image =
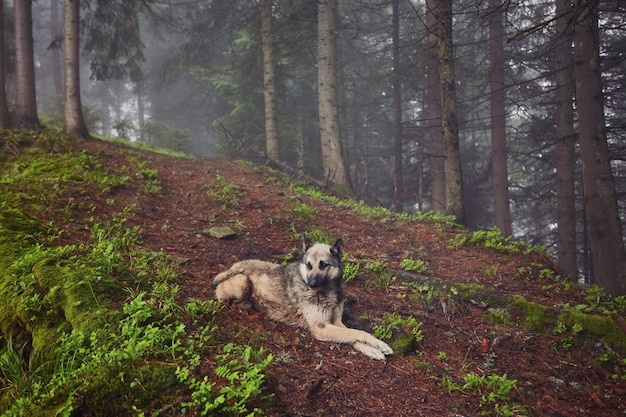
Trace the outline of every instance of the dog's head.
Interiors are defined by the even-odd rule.
[[[312,244],[303,234],[303,256],[300,263],[300,275],[310,289],[315,290],[320,290],[325,288],[330,283],[334,281],[339,282],[342,278],[342,265],[341,261],[343,244],[342,239],[338,239],[332,246],[326,244],[318,243]]]

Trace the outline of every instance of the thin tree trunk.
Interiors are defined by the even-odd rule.
[[[145,129],[146,125],[145,116],[144,86],[143,81],[137,81],[135,84],[135,92],[137,100],[137,112],[139,128],[138,133],[138,140],[145,143]]]
[[[32,22],[32,0],[14,0],[15,33],[16,57],[15,55],[16,89],[15,116],[17,126],[29,129],[41,129],[41,124],[38,118],[37,109],[33,43]]]
[[[400,28],[399,5],[399,0],[393,0],[392,5],[393,12],[392,23],[393,75],[393,83],[394,141],[393,147],[394,155],[394,210],[397,212],[402,212],[404,207],[403,159],[402,120],[402,101],[401,82],[400,75],[401,71],[400,66],[400,40],[399,36]]]
[[[490,30],[490,40],[489,44],[490,58],[490,72],[489,76],[490,94],[492,165],[492,174],[494,198],[494,208],[496,225],[504,236],[512,236],[512,231],[509,196],[508,170],[507,165],[505,96],[504,63],[504,49],[503,44],[504,38],[503,17],[499,9],[502,3],[500,0],[490,0],[491,13],[489,26]]]
[[[567,13],[571,8],[571,0],[556,0],[556,16],[563,16],[556,21],[557,40],[556,61],[556,144],[557,212],[558,240],[557,244],[559,264],[560,268],[564,275],[570,279],[575,280],[578,275],[576,251],[576,221],[575,198],[575,133],[573,125],[574,116],[573,112],[574,84],[572,45],[573,37],[571,18]]]
[[[261,38],[263,59],[264,77],[264,94],[265,116],[266,154],[271,161],[280,162],[279,146],[277,124],[276,99],[276,93],[274,67],[272,33],[271,29],[272,23],[272,10],[273,4],[272,0],[261,0],[259,4],[261,19]]]
[[[574,40],[574,49],[576,88],[576,101],[578,117],[583,179],[583,192],[589,237],[592,270],[595,281],[610,295],[615,296],[626,294],[626,252],[622,236],[622,226],[620,221],[606,133],[604,114],[604,100],[601,82],[601,70],[599,56],[599,39],[597,2],[588,2],[577,17]]]
[[[338,0],[321,0],[318,4],[318,77],[319,111],[320,137],[324,175],[330,186],[338,186],[342,188],[352,189],[342,153],[339,122],[338,107],[337,43],[337,26]]]
[[[63,60],[62,51],[58,48],[51,49],[52,71],[55,90],[58,100],[62,100],[64,93],[63,70]],[[51,0],[51,11],[50,24],[51,38],[54,39],[61,35],[61,27],[60,23],[61,19],[61,15],[59,11],[59,7],[60,0]]]
[[[446,212],[446,206],[444,157],[444,148],[442,140],[441,105],[441,91],[439,75],[438,38],[437,33],[439,0],[427,0],[426,24],[428,29],[427,42],[428,65],[427,76],[427,113],[428,123],[427,132],[429,140],[429,160],[431,180],[432,211],[442,214]]]
[[[64,119],[65,125],[64,129],[67,134],[75,138],[81,139],[85,139],[89,138],[89,133],[84,120],[81,101],[80,93],[79,50],[79,0],[65,0],[64,5],[64,62],[65,76]]]
[[[11,127],[11,120],[9,111],[5,83],[6,85],[5,62],[4,58],[5,56],[4,33],[4,1],[0,0],[0,129],[6,129]]]
[[[441,0],[438,19],[438,54],[440,70],[441,103],[442,115],[442,134],[445,158],[444,165],[446,184],[446,214],[455,216],[460,225],[465,223],[465,218],[462,174],[458,132],[458,122],[456,92],[453,59],[452,20],[452,0]]]

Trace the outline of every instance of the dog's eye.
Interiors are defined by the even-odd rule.
[[[309,262],[308,262],[305,264],[308,270],[312,270],[313,267],[311,263]]]
[[[329,266],[329,264],[322,261],[320,261],[319,266],[320,270],[324,270],[325,268]]]

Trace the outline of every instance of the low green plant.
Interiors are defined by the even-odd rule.
[[[510,391],[515,388],[517,380],[508,379],[507,374],[499,375],[495,374],[487,375],[479,375],[475,373],[469,373],[464,376],[464,384],[461,389],[464,391],[468,390],[476,392],[480,395],[480,406],[485,408],[480,415],[491,415],[492,413],[497,416],[510,417],[526,413],[523,407],[513,402],[510,397]]]
[[[396,327],[401,328],[413,336],[414,340],[417,342],[423,340],[423,335],[421,330],[422,322],[418,322],[412,315],[404,319],[397,313],[393,313],[383,315],[382,324],[374,326],[373,331],[374,336],[380,339],[387,340],[392,338],[393,334],[393,329]]]
[[[506,308],[497,308],[493,307],[487,309],[487,314],[485,315],[491,322],[498,323],[506,325],[514,325],[514,323],[509,312]]]
[[[357,277],[361,268],[361,263],[357,261],[351,261],[349,256],[345,251],[342,255],[343,275],[344,282],[348,283],[352,280]]]
[[[317,214],[317,210],[315,208],[308,205],[304,203],[299,200],[294,200],[291,211],[292,215],[293,216],[297,217],[297,221],[306,222],[313,220]]]
[[[498,277],[499,275],[498,271],[499,267],[498,263],[494,265],[489,267],[485,269],[484,274],[485,277]]]
[[[332,245],[334,242],[334,238],[323,231],[319,229],[312,229],[304,233],[311,242],[322,243]],[[301,234],[296,232],[296,238],[299,239],[301,238]]]
[[[553,334],[558,335],[562,335],[570,331],[572,331],[570,335],[564,338],[559,341],[552,341],[551,344],[555,349],[559,347],[565,350],[571,349],[574,344],[576,340],[576,336],[584,330],[584,326],[579,323],[574,323],[570,329],[562,322],[558,322],[553,329]]]
[[[290,183],[292,189],[297,192],[320,200],[330,202],[337,206],[350,208],[362,215],[379,218],[388,219],[399,219],[435,223],[439,223],[451,226],[454,226],[456,220],[455,216],[447,215],[432,211],[424,212],[415,212],[414,214],[404,213],[395,213],[384,207],[373,207],[366,204],[364,202],[348,198],[343,199],[336,196],[326,194],[318,188],[311,187],[303,183]]]
[[[412,282],[408,284],[410,291],[411,289],[411,294],[410,299],[415,302],[421,302],[425,306],[431,306],[434,300],[438,299],[442,293],[440,286],[435,284],[426,282],[422,283]]]
[[[138,170],[138,177],[144,181],[145,181],[147,187],[147,191],[151,193],[158,193],[161,189],[161,185],[160,181],[157,176],[159,171],[156,169],[149,168],[146,161],[143,161],[133,157],[129,157],[129,161],[135,164]]]
[[[405,270],[410,272],[414,272],[417,274],[423,274],[427,272],[428,268],[425,262],[421,260],[414,260],[411,258],[406,258],[401,261],[400,266]]]
[[[616,351],[605,345],[604,348],[605,352],[595,357],[594,360],[600,363],[607,363],[611,365],[614,370],[612,377],[613,380],[618,381],[626,381],[626,358],[620,358]]]
[[[215,178],[216,178],[215,184],[208,185],[207,188],[209,197],[215,199],[220,205],[222,210],[226,210],[230,208],[237,207],[239,203],[239,199],[241,192],[240,188],[228,182],[222,175],[218,173]]]
[[[584,288],[585,296],[584,298],[586,302],[573,305],[566,303],[557,305],[565,309],[571,309],[585,313],[592,314],[600,314],[610,316],[622,314],[626,313],[626,296],[610,297],[606,295],[605,290],[595,284]]]
[[[250,399],[261,396],[265,376],[263,372],[273,359],[273,354],[266,354],[265,349],[256,349],[249,346],[240,346],[229,343],[223,347],[223,353],[215,356],[217,364],[213,373],[227,383],[220,387],[205,375],[202,379],[198,379],[192,375],[188,367],[178,367],[176,372],[178,379],[191,390],[191,401],[183,402],[183,413],[190,407],[199,407],[199,415],[212,415],[216,412],[252,416],[265,413],[259,408],[248,409],[248,403]]]
[[[464,233],[455,235],[450,241],[451,245],[457,248],[461,247],[467,244],[475,244],[504,253],[521,253],[525,254],[536,253],[545,253],[546,249],[542,246],[534,246],[524,242],[514,240],[511,236],[503,236],[499,228],[495,227],[488,228],[490,229],[476,231],[469,235]]]
[[[396,277],[390,269],[385,265],[378,261],[371,263],[367,263],[364,268],[364,271],[372,277],[372,278],[365,283],[366,287],[371,288],[380,288],[387,289],[396,279]]]

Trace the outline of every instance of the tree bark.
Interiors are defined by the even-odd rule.
[[[265,129],[266,141],[266,153],[269,160],[276,162],[280,162],[280,158],[277,123],[276,98],[275,75],[274,67],[272,33],[272,10],[273,4],[272,0],[261,0],[259,4],[261,19],[261,39],[263,60],[264,80]]]
[[[0,129],[6,129],[11,127],[11,122],[5,85],[6,84],[5,61],[4,26],[4,2],[0,0]]]
[[[139,129],[138,136],[138,141],[145,142],[146,111],[145,107],[144,90],[144,82],[140,80],[140,81],[135,82],[135,86],[134,91],[136,96],[137,102],[137,112]]]
[[[55,90],[58,100],[62,100],[64,93],[63,70],[63,58],[61,48],[55,48],[51,50],[52,70]],[[60,0],[51,0],[51,4],[50,11],[51,9],[50,24],[51,38],[54,39],[61,35],[61,15],[59,9]]]
[[[441,106],[441,92],[439,74],[438,41],[437,31],[439,0],[427,0],[426,23],[428,32],[427,39],[428,68],[427,73],[427,114],[428,122],[427,129],[429,149],[429,160],[431,180],[431,189],[432,211],[442,214],[446,212],[446,205],[444,157],[444,149],[442,139]]]
[[[576,85],[576,102],[578,117],[583,179],[583,192],[589,238],[592,272],[596,283],[610,295],[615,296],[626,294],[626,251],[624,246],[622,228],[619,214],[607,140],[604,112],[604,100],[601,81],[601,71],[599,55],[598,9],[596,2],[588,2],[582,8],[576,19],[574,42],[574,53]]]
[[[392,32],[393,66],[393,100],[394,124],[393,128],[394,134],[394,142],[393,146],[394,160],[394,210],[397,212],[403,212],[404,206],[403,158],[402,121],[402,101],[401,82],[400,75],[401,71],[400,66],[400,39],[399,35],[400,29],[399,4],[399,0],[393,0],[392,5]]]
[[[324,176],[331,187],[336,186],[343,188],[352,189],[342,153],[340,134],[338,107],[337,43],[337,26],[338,0],[321,0],[318,4],[318,81],[320,136]]]
[[[556,0],[556,15],[561,16],[556,22],[557,43],[556,48],[556,78],[555,82],[556,108],[556,175],[557,183],[556,196],[558,236],[557,242],[559,266],[564,276],[575,281],[578,275],[576,249],[576,221],[575,198],[575,139],[573,105],[575,83],[574,82],[572,47],[573,35],[571,17],[567,12],[571,10],[571,0]]]
[[[37,109],[35,76],[32,25],[32,0],[14,0],[14,7],[15,31],[15,42],[16,48],[15,55],[16,88],[15,119],[17,126],[24,128],[37,130],[41,128],[41,124],[38,118]]]
[[[490,0],[490,40],[489,44],[490,58],[490,71],[489,75],[490,97],[491,133],[492,159],[492,175],[494,199],[494,211],[496,225],[504,236],[512,236],[512,229],[510,209],[507,158],[506,135],[505,86],[504,67],[504,36],[503,17],[499,9],[502,3],[500,0]]]
[[[79,62],[79,0],[65,0],[64,5],[64,60],[65,78],[64,117],[65,125],[64,129],[67,134],[74,138],[81,139],[85,139],[89,138],[89,133],[84,120],[81,101]]]
[[[453,59],[452,18],[452,0],[441,0],[440,5],[437,28],[438,40],[438,54],[440,70],[440,78],[442,121],[442,136],[445,156],[444,165],[446,184],[446,214],[455,216],[458,223],[465,224],[465,217],[462,174],[458,132],[458,124],[457,103]]]

